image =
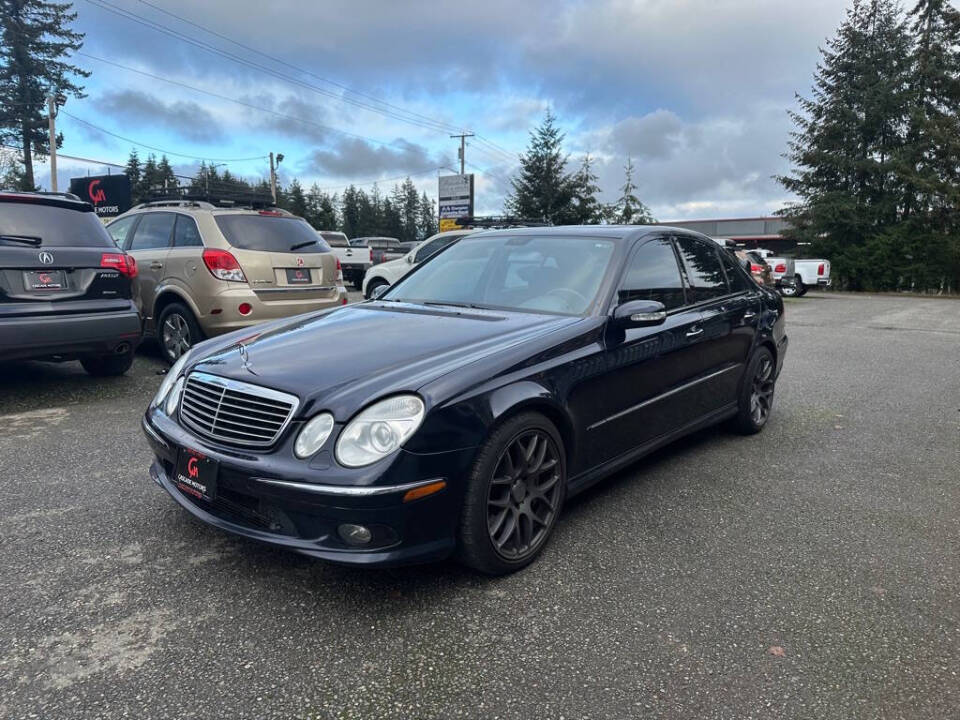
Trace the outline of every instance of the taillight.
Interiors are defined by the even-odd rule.
[[[750,269],[751,273],[762,273],[763,271],[763,266],[751,263]]]
[[[230,252],[220,249],[206,248],[203,252],[202,256],[204,263],[212,275],[218,279],[227,281],[240,282],[246,282],[245,276],[236,259]]]
[[[340,259],[336,258],[337,282],[342,284],[343,278],[342,267]]]
[[[774,271],[778,273],[785,273],[786,271],[786,266],[784,263],[780,263],[775,266]]]
[[[818,273],[817,271],[818,276],[823,276],[825,273],[825,264],[821,262],[818,266]]]
[[[113,269],[128,277],[133,278],[137,277],[138,272],[135,259],[131,256],[124,253],[103,253],[101,259],[101,267]]]

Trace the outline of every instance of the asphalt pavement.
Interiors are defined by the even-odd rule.
[[[142,351],[128,377],[109,380],[88,378],[76,363],[0,365],[0,717],[5,718],[879,718],[958,718],[960,710],[960,300],[811,294],[786,305],[790,347],[771,422],[761,435],[745,438],[712,428],[663,450],[570,502],[544,555],[526,571],[501,579],[482,578],[451,563],[384,571],[346,569],[231,537],[195,522],[147,478],[150,455],[138,419],[159,383],[156,351]]]

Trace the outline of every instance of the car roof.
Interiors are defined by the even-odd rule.
[[[629,241],[649,234],[666,232],[692,236],[707,237],[695,232],[670,226],[652,225],[580,225],[578,226],[545,226],[509,228],[493,230],[481,230],[471,233],[471,237],[504,235],[573,237],[589,239],[594,238]]]
[[[18,202],[63,208],[84,212],[93,212],[93,206],[89,203],[81,200],[75,195],[68,193],[29,192],[0,190],[0,202]]]

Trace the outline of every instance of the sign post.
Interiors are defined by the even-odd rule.
[[[456,222],[458,218],[473,216],[474,212],[474,174],[461,174],[457,175],[440,176],[438,180],[439,184],[438,201],[440,231],[455,230],[461,226]]]
[[[76,195],[82,200],[92,204],[98,217],[103,219],[116,217],[130,209],[131,205],[131,189],[129,177],[124,174],[74,178],[70,182],[70,192]]]

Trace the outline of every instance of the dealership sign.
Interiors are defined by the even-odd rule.
[[[129,210],[131,206],[131,190],[129,178],[124,174],[73,178],[70,182],[70,192],[78,196],[82,200],[92,204],[98,216],[105,218],[115,217]]]
[[[474,174],[464,174],[439,177],[438,205],[441,231],[450,230],[458,228],[457,218],[470,217],[474,215]]]

